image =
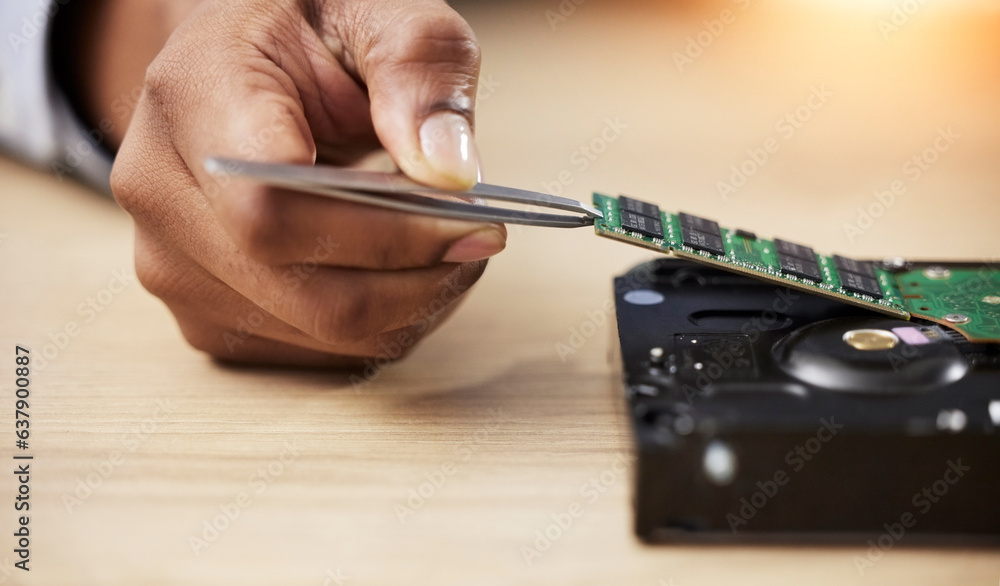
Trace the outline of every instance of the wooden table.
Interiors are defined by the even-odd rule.
[[[8,472],[0,486],[3,531],[0,578],[15,584],[634,584],[997,584],[1000,558],[995,550],[914,548],[901,543],[861,575],[853,563],[865,547],[645,547],[631,535],[630,485],[615,459],[630,457],[631,444],[605,311],[611,278],[650,256],[646,252],[576,231],[511,227],[509,249],[494,261],[461,312],[403,363],[379,370],[371,383],[359,388],[341,373],[222,368],[185,345],[168,311],[132,279],[130,219],[104,198],[9,162],[0,162],[0,267],[5,279],[0,291],[0,416],[3,442],[13,441],[13,346],[20,343],[50,357],[32,377],[31,573],[12,570],[15,479]],[[484,54],[478,132],[489,181],[587,198],[592,190],[623,192],[760,232],[813,243],[820,250],[862,256],[995,258],[1000,250],[1000,110],[1000,17],[974,3],[927,3],[891,31],[892,3],[766,3],[552,2],[458,3],[480,36]],[[526,563],[524,546],[575,502],[584,512],[542,555]],[[718,187],[766,143],[778,148],[725,199]],[[561,358],[557,346],[590,321],[599,326],[573,354]],[[905,188],[869,223],[860,218],[896,180]],[[610,469],[615,481],[595,498],[584,497],[580,488]]]

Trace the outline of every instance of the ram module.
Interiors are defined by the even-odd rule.
[[[745,274],[908,320],[910,313],[892,274],[870,262],[841,257],[818,254],[809,246],[781,239],[768,240],[746,230],[724,228],[714,221],[683,212],[673,213],[660,210],[657,205],[624,196],[616,197],[594,194],[594,206],[603,212],[603,218],[594,223],[598,234],[671,255]]]
[[[593,203],[604,215],[594,223],[597,234],[673,256],[711,265],[901,318],[919,317],[947,326],[972,341],[1000,343],[1000,266],[988,263],[938,263],[887,270],[881,264],[835,255],[818,254],[809,246],[778,238],[768,240],[746,230],[720,227],[716,221],[683,212],[671,213],[660,210],[657,205],[625,196],[613,197],[594,193]]]

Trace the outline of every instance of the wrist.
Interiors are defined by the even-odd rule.
[[[198,0],[76,0],[62,6],[53,23],[50,61],[56,80],[86,127],[107,129],[103,145],[111,153],[116,152],[126,131],[142,88],[146,68],[163,46],[172,31],[198,5]]]

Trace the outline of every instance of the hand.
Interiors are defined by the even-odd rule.
[[[471,132],[479,65],[479,48],[468,25],[441,0],[220,0],[203,3],[178,27],[146,72],[144,90],[113,168],[112,185],[116,199],[136,220],[136,270],[142,284],[169,306],[189,343],[221,359],[262,363],[340,365],[374,357],[394,359],[406,353],[445,316],[485,269],[485,259],[504,249],[505,227],[407,214],[260,186],[244,180],[216,180],[202,168],[205,158],[214,155],[310,165],[318,159],[346,164],[382,146],[402,170],[418,181],[445,188],[464,188],[476,183],[479,159]]]

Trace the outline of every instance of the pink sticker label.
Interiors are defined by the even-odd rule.
[[[911,345],[923,345],[931,343],[931,340],[924,335],[918,327],[898,327],[892,329],[892,332],[896,334],[904,343]]]

